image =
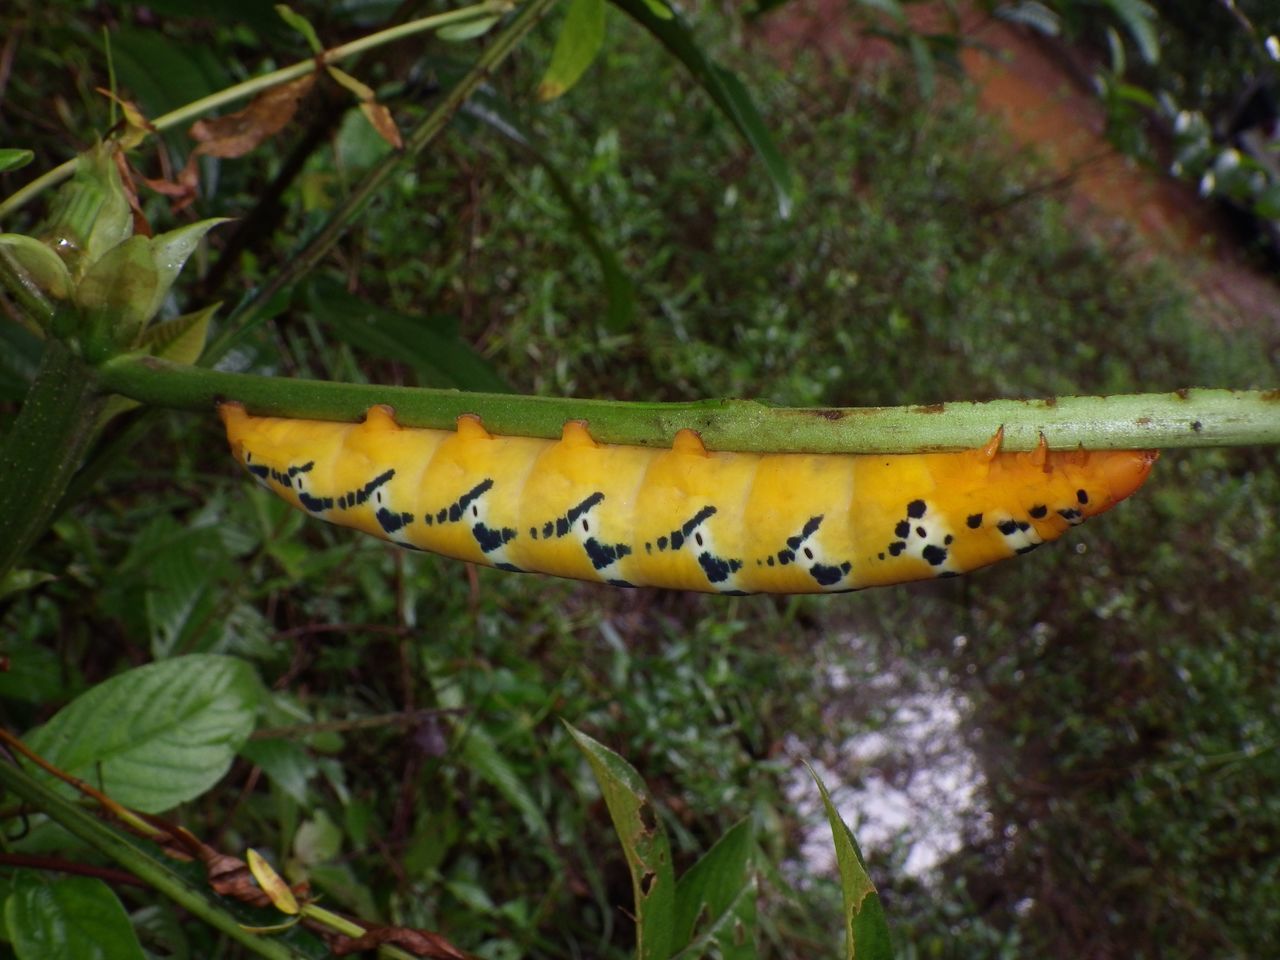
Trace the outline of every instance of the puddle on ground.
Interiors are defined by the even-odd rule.
[[[786,866],[795,880],[815,872],[835,874],[835,852],[818,793],[801,761],[808,760],[823,779],[835,803],[868,857],[886,855],[898,866],[894,872],[928,883],[938,866],[966,844],[987,834],[990,819],[981,805],[985,776],[966,736],[970,711],[969,699],[947,686],[941,673],[898,659],[877,667],[875,645],[853,636],[835,648],[844,652],[843,663],[860,664],[858,676],[842,665],[827,665],[828,690],[839,694],[828,706],[833,715],[855,720],[866,729],[836,746],[813,747],[794,737],[784,746],[796,769],[786,793],[805,824],[805,835],[797,858]]]

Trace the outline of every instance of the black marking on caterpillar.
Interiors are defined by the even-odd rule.
[[[501,554],[502,548],[517,537],[517,531],[509,527],[494,527],[487,524],[480,516],[480,506],[484,497],[494,486],[493,478],[485,478],[449,505],[434,512],[428,512],[423,515],[423,521],[426,526],[441,525],[449,523],[469,522],[470,532],[483,553],[487,556],[493,556],[495,567],[515,572],[523,572],[521,568],[504,559]]]
[[[825,515],[819,514],[808,519],[799,534],[787,538],[786,548],[768,556],[767,560],[770,566],[776,557],[779,564],[784,565],[794,562],[799,562],[799,555],[803,554],[804,558],[808,563],[808,572],[820,586],[827,588],[835,585],[852,571],[852,562],[827,563],[816,556],[813,547],[805,544],[818,532]]]
[[[886,555],[898,557],[909,552],[913,556],[917,556],[934,568],[944,568],[949,558],[949,547],[954,540],[954,535],[948,532],[938,537],[937,525],[945,525],[945,518],[926,521],[926,515],[931,516],[927,502],[921,499],[913,499],[904,505],[905,516],[896,522],[893,531],[897,539],[890,541],[885,550],[878,553],[877,558],[884,561]],[[976,529],[982,525],[982,513],[967,516],[966,525],[971,529]],[[940,576],[949,571],[943,569],[935,575]]]
[[[350,509],[367,503],[377,490],[389,482],[395,476],[395,468],[389,468],[360,487],[337,496],[315,496],[303,488],[300,474],[310,471],[314,463],[308,463],[296,468],[289,467],[289,476],[298,476],[297,497],[304,508],[315,515],[336,508],[341,511]],[[282,485],[288,485],[286,480]]]
[[[581,542],[596,571],[603,571],[631,553],[631,546],[623,542],[611,544],[603,542],[592,533],[590,515],[595,508],[604,502],[606,496],[600,491],[595,491],[554,521],[554,536],[561,537],[568,535],[580,521],[580,530],[583,536]],[[605,578],[611,582],[615,578]],[[550,521],[544,528],[551,526]]]

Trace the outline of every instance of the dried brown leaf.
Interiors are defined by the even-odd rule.
[[[313,71],[295,80],[270,88],[257,96],[244,109],[220,118],[196,121],[189,130],[189,135],[198,142],[195,153],[224,158],[233,158],[245,155],[285,127],[294,116],[302,100],[313,87],[316,77]]]
[[[395,149],[400,149],[404,146],[400,133],[388,108],[375,101],[362,101],[360,105],[361,112],[379,135]]]
[[[173,212],[179,212],[192,204],[196,198],[199,181],[198,162],[198,154],[193,151],[188,157],[187,162],[174,180],[143,178],[143,182],[150,188],[173,200],[172,206]]]

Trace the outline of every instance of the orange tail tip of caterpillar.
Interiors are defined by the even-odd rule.
[[[1138,490],[1145,482],[1159,456],[1159,450],[1122,450],[1094,453],[1099,458],[1098,473],[1100,484],[1108,495],[1099,503],[1091,503],[1084,505],[1083,511],[1086,518],[1098,515],[1108,510]]]

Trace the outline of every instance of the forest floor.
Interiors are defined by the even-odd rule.
[[[985,15],[969,14],[962,20],[966,43],[960,58],[968,78],[975,84],[980,108],[1001,121],[1016,148],[1037,150],[1048,171],[1046,189],[1057,193],[1086,228],[1102,237],[1124,235],[1135,255],[1163,257],[1185,281],[1200,310],[1215,324],[1227,330],[1247,326],[1280,332],[1280,278],[1252,261],[1240,246],[1222,214],[1191,185],[1124,156],[1106,140],[1104,107],[1088,88],[1088,71],[1059,44]],[[890,44],[858,34],[842,0],[798,0],[760,23],[760,39],[771,54],[785,61],[803,49],[861,66],[874,65],[898,54]]]

